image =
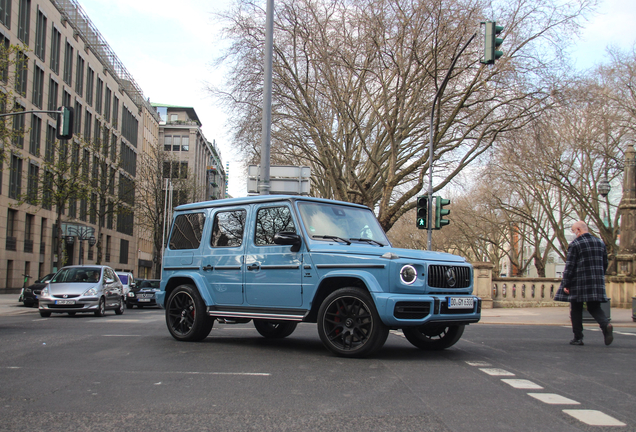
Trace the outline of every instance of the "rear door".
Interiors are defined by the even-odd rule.
[[[250,229],[250,238],[247,242],[245,261],[245,280],[246,300],[249,305],[264,306],[297,307],[302,305],[302,252],[291,252],[291,245],[274,245],[274,235],[279,232],[297,232],[298,223],[288,202],[262,204],[256,206]]]

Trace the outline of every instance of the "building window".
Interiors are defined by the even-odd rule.
[[[164,151],[172,151],[172,148],[173,138],[171,135],[167,135],[165,136],[164,137]]]
[[[27,86],[28,64],[28,57],[25,53],[21,52],[16,52],[15,77],[15,89],[21,96],[26,96],[27,92]]]
[[[5,84],[8,82],[9,72],[9,63],[11,62],[5,61],[0,70],[0,78]],[[9,52],[10,46],[10,40],[0,33],[0,42],[1,48],[5,50],[5,52]]]
[[[89,222],[92,224],[96,224],[97,220],[97,205],[98,201],[97,198],[97,194],[93,193],[91,196],[90,213],[90,218]]]
[[[106,262],[110,262],[111,252],[111,236],[107,236],[106,238],[105,255],[105,260]]]
[[[79,134],[81,133],[82,118],[81,117],[82,110],[82,106],[80,102],[77,100],[75,101],[74,112],[75,113],[74,120],[74,133]]]
[[[92,68],[88,67],[87,73],[86,84],[86,93],[85,100],[88,106],[92,106],[93,100],[93,95],[94,79],[95,73]]]
[[[17,211],[12,209],[8,209],[7,220],[6,243],[6,250],[16,251],[16,231],[17,215]]]
[[[181,150],[185,152],[189,151],[189,136],[184,136],[183,135],[182,140]]]
[[[30,20],[31,0],[19,0],[18,32],[18,38],[27,45],[29,45]]]
[[[129,241],[124,239],[121,239],[120,244],[120,258],[119,263],[122,264],[127,264],[128,262],[129,248]]]
[[[60,60],[61,48],[61,33],[54,27],[52,27],[51,45],[50,66],[52,72],[59,75]]]
[[[138,121],[136,117],[127,108],[122,111],[122,136],[135,147],[137,147],[138,129]]]
[[[30,204],[34,205],[37,204],[38,198],[39,176],[39,167],[33,163],[29,163],[29,170],[27,182],[27,194],[26,201]]]
[[[14,199],[18,199],[21,194],[21,190],[22,170],[23,162],[21,158],[16,155],[12,155],[11,158],[10,172],[9,193],[9,197]]]
[[[13,145],[19,148],[24,148],[24,142],[25,120],[25,115],[17,115],[13,117]],[[17,103],[16,103],[14,108],[16,112],[19,111],[25,111],[24,107]]]
[[[119,118],[119,100],[116,96],[113,98],[112,119],[112,123],[115,128],[117,128],[119,124],[118,122]]]
[[[43,12],[38,9],[37,15],[36,28],[36,32],[35,37],[36,37],[34,54],[44,61],[45,61],[46,34],[47,21],[46,17]]]
[[[80,208],[79,219],[84,222],[87,221],[87,200],[84,198],[80,200]]]
[[[72,80],[73,58],[73,52],[74,50],[71,44],[67,40],[65,47],[64,69],[63,74],[63,79],[70,87]]]
[[[11,21],[11,5],[13,0],[0,0],[0,22],[8,29],[10,29]]]
[[[93,133],[94,133],[93,139],[94,141],[95,147],[98,151],[101,147],[101,123],[97,117],[96,117],[94,121],[94,129]]]
[[[40,157],[40,149],[41,137],[42,121],[39,117],[34,114],[32,116],[31,124],[29,152],[36,157]]]
[[[43,189],[42,206],[44,209],[51,210],[52,206],[52,197],[53,179],[53,175],[51,172],[45,171],[44,176],[43,185]]]
[[[77,94],[81,97],[83,96],[84,76],[84,70],[85,62],[78,52],[77,56],[76,69],[76,75],[75,90]]]
[[[111,104],[112,92],[110,88],[106,87],[105,95],[104,108],[104,116],[106,121],[110,121],[111,109]]]
[[[97,81],[95,99],[95,109],[98,114],[102,114],[102,109],[103,87],[103,81],[98,77]]]
[[[92,118],[92,114],[87,109],[85,112],[84,133],[84,138],[86,141],[90,141],[91,137]]]
[[[58,106],[58,98],[59,86],[58,84],[51,75],[49,82],[49,88],[48,101],[47,110],[53,111],[57,110]],[[53,117],[56,115],[53,113],[48,113],[49,116]]]
[[[33,82],[32,97],[32,103],[39,108],[42,108],[43,104],[43,95],[44,75],[44,71],[39,67],[35,63],[34,72]]]

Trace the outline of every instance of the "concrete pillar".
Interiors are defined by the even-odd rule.
[[[482,299],[482,309],[488,309],[493,308],[492,287],[492,274],[494,266],[492,263],[486,262],[480,262],[476,263],[472,263],[474,270],[474,289],[473,293]]]

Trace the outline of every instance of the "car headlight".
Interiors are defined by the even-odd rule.
[[[127,295],[129,297],[135,297],[135,293],[133,291],[129,291]]]
[[[97,296],[98,288],[96,287],[94,287],[87,290],[87,291],[83,293],[83,296],[94,297],[92,296]]]
[[[25,288],[25,293],[30,293],[31,291],[31,289],[27,288]]]
[[[413,284],[417,278],[417,272],[415,268],[413,266],[409,265],[404,265],[400,271],[400,277],[402,282],[408,285]]]
[[[40,294],[41,297],[49,297],[49,287],[47,286],[43,288]]]

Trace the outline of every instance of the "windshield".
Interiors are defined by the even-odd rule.
[[[127,285],[128,283],[128,275],[124,274],[117,273],[117,274],[119,278],[122,283],[122,284]]]
[[[71,267],[69,268],[63,268],[51,279],[51,283],[70,282],[78,282],[82,283],[91,282],[97,282],[100,280],[101,272],[101,268],[97,267]]]
[[[146,280],[142,282],[140,288],[159,288],[160,284],[160,281],[158,280]]]
[[[334,241],[339,239],[346,243],[353,241],[379,245],[389,245],[388,241],[374,214],[370,210],[342,205],[306,202],[301,202],[298,207],[305,227],[309,235],[314,239]]]

